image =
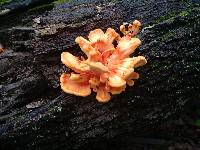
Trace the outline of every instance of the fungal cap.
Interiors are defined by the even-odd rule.
[[[96,98],[99,102],[103,102],[104,103],[109,101],[111,97],[109,93],[101,87],[97,90],[97,93]]]
[[[74,81],[70,79],[70,75],[68,74],[63,73],[60,78],[60,82],[61,88],[64,92],[75,95],[79,96],[83,96],[84,97],[90,95],[91,93],[90,85],[86,82],[80,82]]]

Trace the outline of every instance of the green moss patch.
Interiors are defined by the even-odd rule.
[[[0,5],[1,5],[11,2],[13,0],[0,0]]]
[[[73,0],[56,0],[52,3],[57,4],[59,4],[72,1]]]

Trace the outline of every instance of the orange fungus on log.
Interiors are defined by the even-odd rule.
[[[119,27],[124,36],[122,38],[114,29],[108,28],[105,33],[100,29],[93,30],[89,33],[88,40],[80,36],[75,39],[75,41],[80,47],[82,51],[86,54],[87,58],[86,60],[80,59],[78,57],[74,56],[68,52],[63,52],[61,55],[61,62],[74,71],[73,73],[69,74],[63,73],[60,78],[60,84],[63,91],[67,93],[85,97],[91,94],[91,89],[97,93],[96,98],[99,102],[108,102],[111,98],[111,94],[119,94],[124,91],[125,91],[126,85],[133,86],[134,84],[134,79],[139,79],[139,73],[134,72],[134,68],[144,66],[147,62],[144,56],[130,57],[130,56],[141,43],[140,39],[134,37],[139,31],[141,24],[139,21],[135,20],[133,23],[128,25],[128,31],[123,24]],[[117,41],[117,46],[114,46],[113,42]]]

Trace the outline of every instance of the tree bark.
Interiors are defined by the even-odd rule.
[[[0,55],[0,149],[7,149],[91,149],[106,149],[101,145],[116,138],[116,142],[124,141],[121,139],[128,136],[135,137],[145,135],[153,131],[161,124],[167,121],[177,114],[181,113],[186,102],[200,98],[199,91],[200,78],[199,74],[200,62],[199,46],[200,36],[200,15],[199,2],[192,1],[172,1],[152,0],[148,1],[142,0],[134,1],[128,0],[118,1],[98,0],[88,1],[77,0],[69,2],[55,3],[47,2],[40,7],[33,5],[24,7],[28,8],[22,11],[13,9],[13,12],[0,16],[0,43],[5,47],[5,51]],[[117,30],[123,22],[131,22],[136,19],[140,20],[143,26],[139,36],[143,43],[134,55],[142,55],[146,57],[149,62],[144,66],[136,71],[140,73],[140,77],[136,82],[134,86],[126,89],[126,91],[119,95],[115,95],[109,103],[103,104],[96,102],[94,94],[85,98],[73,96],[62,92],[59,86],[59,77],[61,73],[69,71],[60,61],[60,54],[64,51],[68,51],[78,56],[82,54],[79,47],[73,42],[77,36],[86,36],[92,30],[98,28],[104,29],[111,27]],[[8,4],[5,4],[1,10],[5,9]],[[91,146],[92,143],[96,145]]]

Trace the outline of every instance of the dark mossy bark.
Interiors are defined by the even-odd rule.
[[[171,1],[153,0],[147,1],[143,0],[133,1],[126,0],[122,1],[92,0],[75,0],[73,1],[58,3],[44,3],[45,7],[39,6],[35,6],[22,11],[17,10],[17,13],[4,14],[0,18],[0,43],[5,47],[5,51],[0,54],[0,149],[6,149],[10,148],[15,149],[109,149],[113,146],[117,149],[123,149],[123,144],[128,143],[130,147],[134,147],[131,143],[134,141],[141,144],[146,142],[152,144],[159,143],[157,149],[166,148],[172,143],[173,139],[178,137],[175,132],[173,135],[167,133],[167,126],[165,132],[159,130],[161,134],[154,135],[154,137],[166,138],[171,140],[149,140],[134,138],[150,135],[160,127],[178,114],[182,113],[183,108],[187,102],[192,101],[199,100],[200,69],[200,47],[199,43],[200,39],[200,11],[198,1]],[[60,63],[60,54],[64,51],[68,51],[78,56],[82,54],[79,47],[75,44],[74,39],[79,35],[86,36],[88,32],[94,29],[99,28],[105,29],[111,27],[117,30],[123,22],[130,22],[136,19],[140,20],[143,25],[142,30],[138,36],[142,40],[142,44],[134,55],[143,55],[148,59],[148,63],[143,67],[137,70],[141,75],[139,79],[132,88],[127,88],[125,92],[119,95],[115,95],[109,103],[103,104],[98,103],[93,95],[84,98],[71,95],[61,92],[59,85],[59,77],[62,72],[68,72],[67,68]],[[195,135],[190,139],[198,143],[198,135]]]

